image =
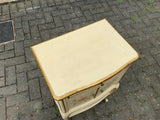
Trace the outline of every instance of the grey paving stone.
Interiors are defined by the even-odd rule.
[[[24,36],[23,29],[16,29],[16,41],[20,41],[24,40]]]
[[[29,81],[28,80],[29,88],[30,96],[31,100],[33,100],[41,97],[39,84],[39,80],[37,79],[33,79]]]
[[[35,59],[31,50],[28,46],[27,48],[23,49],[25,50],[26,61],[29,62],[35,61]]]
[[[1,67],[0,72],[0,76],[4,76],[4,70],[5,72],[4,64],[4,60],[0,60],[0,65]]]
[[[18,93],[16,91],[16,85],[9,85],[11,86],[1,87],[0,90],[0,97],[6,96]]]
[[[50,39],[50,35],[48,30],[44,30],[40,31],[40,33],[42,41],[45,41]]]
[[[46,109],[44,109],[40,110],[38,114],[36,113],[33,114],[33,119],[36,120],[50,120],[56,118],[57,116],[56,117],[56,112],[54,107]]]
[[[18,120],[19,118],[18,117],[18,113],[19,109],[18,106],[14,106],[12,107],[8,107],[7,110],[7,120]]]
[[[118,89],[113,95],[114,99],[116,102],[116,108],[120,109],[120,110],[125,108],[128,107],[127,100],[126,102],[125,98],[122,93],[120,89]]]
[[[129,109],[124,109],[126,110],[122,110],[113,114],[112,115],[112,119],[115,120],[129,120],[133,119],[133,115]]]
[[[5,59],[9,58],[14,57],[14,51],[12,50],[8,51],[5,51],[1,53],[0,54],[0,59]]]
[[[155,110],[156,108],[157,110],[160,109],[160,97],[155,98],[151,99],[151,102]]]
[[[36,70],[29,71],[28,74],[28,79],[32,79],[35,78],[43,76],[42,75],[40,69],[34,69]]]
[[[50,92],[48,87],[46,85],[45,87],[41,87],[42,97],[43,107],[46,108],[50,107],[54,105],[54,100]]]
[[[92,108],[84,112],[85,118],[88,120],[97,120],[98,117],[97,116],[96,112],[94,108]],[[73,120],[78,120],[76,119],[83,120],[82,114],[78,114],[78,115],[72,117]]]
[[[15,95],[12,95],[7,97],[7,106],[17,105],[21,103],[28,102],[29,100],[29,96],[28,92],[22,92]]]
[[[4,50],[4,45],[1,45],[0,48],[0,52],[3,52]]]
[[[17,56],[24,55],[24,50],[23,46],[24,48],[23,43],[24,45],[23,41],[19,41],[21,42],[17,42],[14,44],[15,48],[15,55]]]
[[[10,8],[11,13],[17,12],[17,9],[16,4],[12,4],[11,3]]]
[[[78,115],[72,117],[72,120],[83,120],[82,114],[78,114]],[[87,120],[91,120],[89,119],[87,118]],[[94,120],[93,118],[92,120]]]
[[[18,92],[20,92],[28,90],[28,86],[27,77],[25,72],[23,72],[18,74],[17,75],[17,86]]]
[[[155,117],[155,114],[153,109],[151,105],[147,102],[142,102],[137,99],[134,95],[129,95],[131,96],[127,96],[127,99],[128,103],[130,106],[132,110],[135,117],[140,115],[144,115],[145,114],[149,120],[150,119],[151,119]]]
[[[1,120],[6,120],[6,111],[5,102],[5,98],[0,98],[0,109],[1,107],[0,112],[0,116]]]
[[[53,17],[52,19],[51,13],[44,13],[44,15],[46,23],[54,22],[53,21]]]
[[[5,51],[14,49],[13,42],[11,42],[6,44],[5,45]]]
[[[32,118],[32,114],[26,114],[28,115],[24,114],[19,114],[19,119],[22,120],[34,120]]]
[[[40,77],[40,86],[42,87],[46,87],[47,85],[46,81],[45,81],[44,77]]]
[[[10,58],[5,60],[5,65],[6,67],[15,65],[24,63],[25,61],[25,57],[23,56],[17,56],[19,57]]]
[[[16,79],[15,66],[11,66],[11,67],[6,68],[6,85],[16,84],[14,83],[16,83]]]
[[[32,38],[38,38],[39,36],[39,32],[37,26],[32,26],[30,27],[31,33]]]
[[[17,73],[22,72],[26,72],[37,68],[37,64],[36,61],[32,61],[34,62],[29,62],[17,65],[16,66],[16,71]]]
[[[150,87],[146,88],[148,87],[145,88],[140,91],[139,91],[136,93],[135,94],[139,100],[143,102],[143,101],[148,100],[156,96],[157,96],[155,91]]]
[[[4,77],[0,77],[0,87],[5,86],[5,78]]]
[[[19,106],[20,114],[28,114],[38,111],[36,110],[41,110],[42,108],[42,104],[41,100],[34,100],[36,101],[32,101],[22,104]]]
[[[18,4],[17,2],[17,7],[18,11],[25,11],[25,6],[23,2],[19,2]]]
[[[30,32],[29,28],[29,24],[27,20],[23,21],[22,20],[22,25],[24,32],[25,33],[29,33]]]

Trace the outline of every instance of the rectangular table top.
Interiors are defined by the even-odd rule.
[[[39,65],[51,91],[53,96],[57,101],[68,96],[78,91],[80,91],[88,87],[93,86],[116,74],[127,66],[139,58],[138,54],[121,36],[107,21],[104,19],[102,20],[87,26],[55,38],[31,47],[33,53]]]

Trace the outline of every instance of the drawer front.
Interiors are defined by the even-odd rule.
[[[82,104],[90,100],[95,98],[97,91],[100,86],[101,85],[96,85],[96,86],[89,88],[85,90],[79,92],[70,96],[67,101],[68,107],[70,109],[77,106]]]
[[[109,88],[110,86],[115,84],[119,83],[120,80],[125,73],[127,71],[128,67],[124,69],[120,72],[111,78],[103,82],[102,83],[97,95],[98,95]]]

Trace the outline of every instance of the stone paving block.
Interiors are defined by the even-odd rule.
[[[15,18],[14,21],[15,28],[22,28],[21,19],[21,17],[17,18]]]
[[[97,118],[96,112],[94,108],[92,108],[84,112],[85,119],[86,118],[88,120],[97,120],[98,116]],[[81,114],[79,114],[75,116],[73,116],[73,120],[78,120],[76,119],[83,120],[83,116],[82,118],[83,114],[83,113]]]
[[[150,78],[149,76],[150,83],[150,87],[155,90],[158,96],[160,96],[160,79],[156,76],[151,76]]]
[[[105,107],[105,102],[103,101],[101,102],[95,106],[95,111],[97,116],[102,116],[106,114],[105,108],[104,105]]]
[[[156,119],[158,120],[160,117],[160,110],[157,110],[156,113]]]
[[[39,0],[34,0],[33,2],[32,0],[32,5],[34,9],[36,9],[40,8],[40,4]]]
[[[0,52],[3,52],[4,50],[4,45],[1,45],[0,48]]]
[[[33,79],[29,81],[28,80],[29,90],[31,100],[37,99],[41,97],[40,89],[39,85],[40,87],[39,82],[39,80],[37,79]]]
[[[25,11],[25,6],[23,2],[19,2],[18,1],[17,6],[18,11],[22,12],[20,11]]]
[[[156,60],[160,67],[160,54],[158,54],[154,56]]]
[[[13,42],[12,42],[5,44],[5,51],[14,49],[14,47]]]
[[[54,22],[57,28],[58,27],[63,26],[63,25],[62,21],[60,17],[54,17],[53,20],[54,18]]]
[[[17,105],[21,103],[28,102],[29,100],[29,96],[28,92],[22,92],[15,95],[12,95],[7,97],[7,106]]]
[[[6,120],[6,111],[5,102],[5,98],[0,98],[0,116],[1,120]]]
[[[0,16],[0,20],[1,22],[9,20],[10,18],[9,14],[7,15]]]
[[[151,102],[155,110],[156,108],[157,110],[160,109],[160,97],[155,98],[151,99]]]
[[[39,36],[39,32],[37,26],[32,26],[30,27],[31,31],[31,34],[32,38],[38,38]]]
[[[26,58],[25,58],[27,62],[31,62],[35,60],[35,59],[31,50],[30,47],[28,47],[23,50],[25,50],[25,54]]]
[[[25,62],[25,57],[23,56],[17,56],[19,57],[10,58],[5,60],[5,65],[6,67],[14,65],[21,64]]]
[[[6,5],[2,6],[3,15],[8,14],[9,14],[9,5]]]
[[[11,4],[10,7],[10,12],[13,13],[17,12],[17,9],[16,4]]]
[[[6,85],[9,85],[17,83],[16,82],[16,77],[15,66],[11,66],[11,67],[6,68]]]
[[[123,110],[116,112],[114,114],[113,113],[111,118],[114,120],[132,120],[133,119],[133,115],[129,109],[124,109],[126,110]]]
[[[139,101],[144,102],[146,100],[148,100],[156,96],[157,96],[155,91],[150,87],[146,88],[145,88],[140,91],[139,91],[136,93],[135,94],[139,100]]]
[[[22,29],[16,29],[16,41],[20,41],[24,40],[24,34]]]
[[[48,86],[44,86],[46,87],[41,87],[42,96],[43,106],[45,108],[46,108],[50,107],[54,105],[54,100],[49,90]]]
[[[120,89],[118,89],[113,95],[114,99],[116,102],[116,108],[121,109],[128,107],[127,100],[126,102],[125,98],[122,93]]]
[[[9,58],[14,57],[14,50],[9,50],[11,51],[5,51],[1,53],[0,54],[0,60],[2,59],[6,59]]]
[[[38,110],[41,110],[42,108],[42,104],[41,100],[34,100],[36,101],[32,101],[22,104],[19,106],[20,114],[27,114],[35,112]]]
[[[34,69],[36,70],[29,71],[28,74],[28,79],[32,79],[35,78],[43,76],[42,75],[41,71],[39,70],[41,69]]]
[[[46,87],[47,85],[46,81],[45,81],[44,77],[40,77],[40,86],[42,87]],[[42,89],[42,88],[41,87],[41,89]],[[42,91],[42,93],[43,93],[43,92]]]
[[[45,41],[50,39],[50,35],[48,30],[44,30],[40,31],[40,33],[42,41]]]
[[[143,69],[144,73],[148,76],[155,74],[160,73],[160,67],[156,64],[154,64],[150,66]]]
[[[34,120],[32,118],[32,114],[19,114],[19,119],[22,120]]]
[[[23,72],[18,74],[17,75],[17,86],[18,92],[22,92],[28,90],[28,86],[27,77],[25,72]]]
[[[23,49],[24,45],[23,47],[24,42],[22,41],[18,42],[17,42],[14,44],[15,48],[15,52],[16,56],[24,55],[24,47]]]
[[[11,86],[1,87],[0,90],[0,97],[8,96],[9,95],[16,94],[17,93],[16,89],[16,85],[9,85]]]
[[[46,23],[50,23],[53,22],[53,17],[52,19],[51,13],[44,13],[44,15]]]
[[[22,21],[22,25],[24,32],[25,33],[29,33],[30,32],[29,27],[28,21]]]
[[[4,63],[5,65],[4,60],[0,60],[0,65],[1,67],[0,72],[0,76],[4,76],[4,72],[5,70],[4,65]]]
[[[122,90],[124,94],[128,94],[129,93],[134,92],[141,89],[140,83],[136,80],[133,81],[128,83],[122,83],[120,86],[120,87]]]
[[[42,42],[40,38],[34,38],[36,39],[32,39],[26,40],[24,42],[24,47],[30,47],[37,44]]]
[[[135,117],[140,115],[144,115],[144,114],[149,118],[147,119],[151,119],[155,117],[155,115],[154,111],[152,107],[149,103],[150,102],[146,102],[148,101],[142,103],[142,102],[137,99],[134,95],[128,95],[130,96],[126,96],[128,103],[130,106],[132,110]]]
[[[5,86],[5,78],[4,77],[0,77],[0,87]]]
[[[78,114],[78,115],[72,117],[72,120],[83,120],[82,114]],[[87,120],[90,120],[90,119],[87,118]],[[94,119],[93,119],[92,120],[96,120]]]
[[[22,72],[26,72],[34,69],[37,68],[37,64],[34,60],[33,62],[29,62],[17,65],[16,66],[16,71],[17,73]]]
[[[19,109],[18,106],[14,106],[12,107],[8,107],[7,110],[7,120],[18,120],[19,118],[18,117],[18,113]]]
[[[34,113],[33,116],[33,120],[49,120],[53,119],[57,117],[56,114],[55,108],[53,106],[52,108],[44,109],[40,110],[39,113],[40,114]]]

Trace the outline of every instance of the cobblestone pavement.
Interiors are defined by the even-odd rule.
[[[32,0],[2,5],[0,5],[0,21],[14,20],[16,36],[16,42],[0,46],[0,120],[62,120],[57,108],[35,60],[31,52],[30,47],[31,46],[79,28],[102,19],[106,18],[116,29],[140,54],[140,59],[132,65],[123,78],[120,83],[120,88],[113,95],[109,96],[109,103],[102,102],[85,112],[73,117],[72,120],[160,120],[160,0],[154,0],[154,3],[148,0],[123,0],[123,2],[116,0]]]

